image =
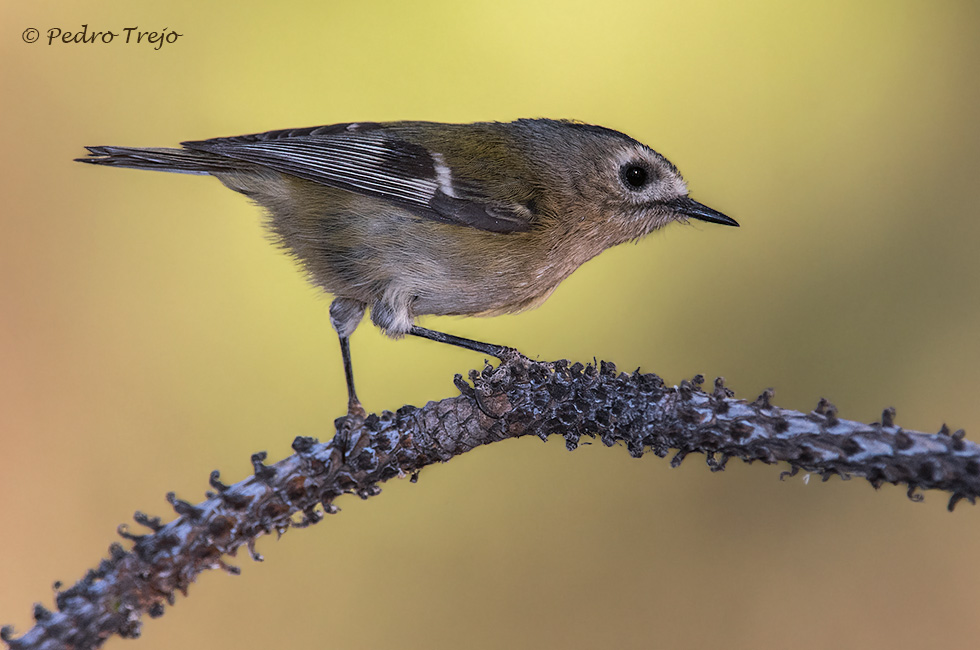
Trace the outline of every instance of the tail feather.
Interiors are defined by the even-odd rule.
[[[145,148],[110,146],[88,146],[89,157],[75,159],[77,162],[128,168],[194,174],[208,174],[218,172],[226,172],[241,168],[241,163],[206,152],[190,151],[185,149],[163,148]]]

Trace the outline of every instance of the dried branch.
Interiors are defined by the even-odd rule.
[[[332,502],[344,492],[367,498],[380,492],[378,484],[396,476],[416,475],[420,469],[494,441],[528,435],[563,435],[568,449],[575,449],[582,436],[598,436],[608,447],[622,441],[634,458],[649,450],[661,457],[676,449],[670,465],[677,466],[692,452],[704,453],[713,472],[723,469],[730,458],[789,463],[791,476],[802,469],[825,477],[860,475],[877,487],[886,482],[907,485],[909,498],[922,500],[916,490],[937,489],[950,493],[949,510],[963,497],[973,502],[980,493],[980,446],[963,439],[963,431],[928,434],[903,430],[894,424],[894,410],[885,409],[881,422],[865,424],[839,419],[835,407],[822,399],[813,413],[802,413],[772,406],[770,390],[751,402],[736,399],[719,378],[710,393],[702,391],[702,376],[669,388],[654,374],[618,374],[612,364],[602,362],[601,367],[537,362],[515,355],[497,367],[470,373],[470,384],[456,376],[461,395],[417,408],[410,406],[342,424],[345,434],[324,444],[302,436],[292,443],[296,453],[274,465],[264,465],[265,453],[253,455],[254,476],[229,487],[213,471],[207,500],[197,505],[167,495],[178,517],[164,526],[160,520],[137,512],[135,520],[151,532],[138,536],[121,525],[119,533],[134,544],[129,552],[116,542],[110,548],[110,557],[73,586],[56,595],[57,613],[35,605],[36,626],[16,640],[8,627],[0,635],[13,650],[97,649],[109,636],[138,637],[143,614],[158,617],[204,570],[216,568],[238,573],[224,558],[244,545],[256,560],[255,542],[261,535],[309,525],[338,510]]]

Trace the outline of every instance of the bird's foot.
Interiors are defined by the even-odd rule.
[[[352,439],[354,430],[360,427],[364,422],[367,416],[366,410],[362,406],[359,401],[351,401],[348,406],[348,414],[338,419],[337,425],[337,433],[335,437],[337,443],[336,447],[345,459],[349,457],[350,453],[353,449],[354,443]]]

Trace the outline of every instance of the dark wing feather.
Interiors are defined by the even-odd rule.
[[[390,201],[407,208],[421,217],[501,233],[529,230],[532,213],[524,205],[492,202],[472,179],[458,179],[439,153],[394,135],[380,124],[362,123],[277,131],[251,135],[181,143],[184,147],[248,162],[324,185]]]

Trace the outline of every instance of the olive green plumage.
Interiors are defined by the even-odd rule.
[[[373,322],[392,337],[413,332],[415,318],[425,314],[494,315],[538,306],[576,268],[607,248],[637,238],[671,222],[693,218],[736,226],[735,221],[688,198],[686,185],[676,168],[656,151],[615,130],[568,121],[520,120],[509,123],[444,124],[427,122],[352,123],[182,143],[183,149],[89,147],[90,156],[80,161],[105,165],[213,175],[231,189],[246,195],[268,210],[270,232],[302,265],[311,281],[336,297],[330,319],[340,335],[349,372],[346,341],[369,307]]]

